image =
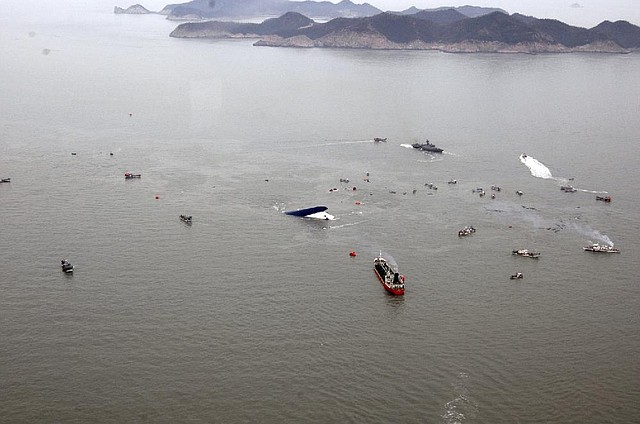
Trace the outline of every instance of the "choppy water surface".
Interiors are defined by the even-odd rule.
[[[0,177],[12,177],[12,183],[0,185],[0,271],[0,415],[8,422],[382,422],[479,423],[546,422],[573,423],[638,422],[639,414],[638,270],[640,218],[637,208],[640,61],[637,55],[563,55],[519,56],[255,48],[250,42],[174,40],[166,37],[173,25],[156,16],[115,16],[107,9],[74,13],[73,23],[7,20],[0,43],[8,53],[0,63]],[[408,281],[405,298],[387,296],[373,274],[372,258],[381,251],[396,262]],[[325,204],[336,221],[311,221],[283,215],[282,210]],[[581,250],[590,241],[615,243],[620,255],[592,255]],[[446,152],[431,156],[406,147],[427,137]],[[511,256],[512,249],[539,249],[539,260]],[[60,273],[59,260],[67,257],[77,268],[72,276]],[[478,231],[461,239],[456,232],[468,224]],[[142,172],[141,180],[124,180],[124,171]],[[180,213],[194,215],[192,227],[178,221]],[[611,204],[595,201],[596,192],[613,196]],[[558,189],[568,182],[579,190],[573,194]],[[471,191],[481,185],[488,194],[482,198]],[[516,270],[524,273],[522,281],[508,279]],[[502,187],[491,200],[491,184]],[[388,137],[387,143],[373,143],[373,137]]]

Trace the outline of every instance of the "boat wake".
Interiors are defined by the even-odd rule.
[[[348,227],[362,224],[367,222],[370,220],[364,220],[366,221],[361,221],[352,223],[348,223],[339,225],[332,225],[328,228],[333,229],[339,229],[344,227]]]
[[[530,156],[523,154],[519,158],[522,163],[529,168],[531,174],[535,177],[545,179],[550,179],[558,182],[562,184],[568,184],[572,179],[565,178],[561,177],[554,177],[548,167],[543,164],[534,158]],[[576,188],[575,190],[577,191],[594,194],[608,194],[608,191],[602,191],[583,189]]]
[[[328,140],[327,142],[315,145],[313,146],[316,147],[320,147],[338,145],[354,144],[369,143],[374,143],[374,139],[369,139],[365,140]]]
[[[534,158],[523,154],[519,158],[522,163],[528,168],[533,176],[539,178],[546,179],[550,179],[559,180],[554,177],[548,167],[543,164]]]
[[[434,155],[430,155],[429,154],[428,159],[421,159],[417,160],[417,162],[422,163],[430,163],[442,161],[443,159],[441,156],[437,157]]]
[[[468,420],[472,421],[476,418],[477,406],[473,400],[469,396],[469,391],[467,387],[468,374],[464,373],[459,373],[458,380],[454,385],[454,389],[456,393],[456,397],[444,405],[444,410],[442,415],[443,423],[450,424],[460,424]]]
[[[413,149],[413,146],[410,144],[401,144],[400,146],[405,148],[412,149]]]
[[[606,191],[601,191],[589,190],[576,188],[577,191],[594,194],[608,194],[608,192]]]

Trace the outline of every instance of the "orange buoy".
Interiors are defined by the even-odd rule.
[[[360,201],[356,201],[355,203],[356,205],[360,205],[362,203]]]
[[[352,251],[348,254],[352,257],[356,257],[357,255],[355,251]]]

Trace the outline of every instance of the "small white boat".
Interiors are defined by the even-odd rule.
[[[514,255],[532,258],[538,259],[540,255],[540,253],[535,251],[531,251],[527,249],[520,249],[516,250],[513,250],[512,253]]]
[[[68,273],[72,273],[74,269],[73,265],[69,262],[68,261],[63,259],[62,261],[61,259],[61,268],[63,272]]]
[[[458,231],[458,237],[461,237],[470,235],[476,232],[476,229],[472,226],[467,226],[462,229]]]

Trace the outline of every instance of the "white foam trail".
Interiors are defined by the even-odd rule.
[[[468,375],[465,373],[459,373],[458,381],[454,384],[455,398],[444,405],[444,410],[442,416],[442,423],[447,424],[461,424],[469,419],[473,422],[477,412],[477,406],[473,400],[469,397],[469,390],[467,386]]]
[[[575,223],[573,223],[567,227],[573,229],[579,233],[588,236],[590,239],[599,241],[613,247],[614,245],[613,241],[606,235],[588,226]]]
[[[410,144],[401,144],[400,146],[405,148],[412,149],[413,149],[413,146]]]
[[[556,181],[562,184],[567,184],[570,180],[566,178],[560,177],[554,177],[548,167],[543,164],[531,156],[527,156],[521,155],[520,160],[524,165],[528,167],[531,173],[535,177],[545,179],[551,179]],[[577,191],[588,193],[597,194],[606,194],[609,192],[603,191],[590,190],[584,189],[580,189],[576,188]]]
[[[368,219],[367,221],[363,221],[351,223],[339,225],[334,226],[330,226],[330,229],[336,229],[353,226],[368,222]]]
[[[608,194],[608,192],[606,191],[597,191],[593,190],[579,189],[575,189],[578,191],[587,193],[598,194]]]
[[[342,140],[340,141],[336,141],[319,144],[312,146],[315,147],[320,147],[336,145],[356,144],[365,143],[374,143],[374,140]]]
[[[531,173],[535,177],[545,179],[555,179],[552,174],[550,170],[543,164],[534,158],[530,156],[520,155],[520,160],[524,165],[528,167]]]

